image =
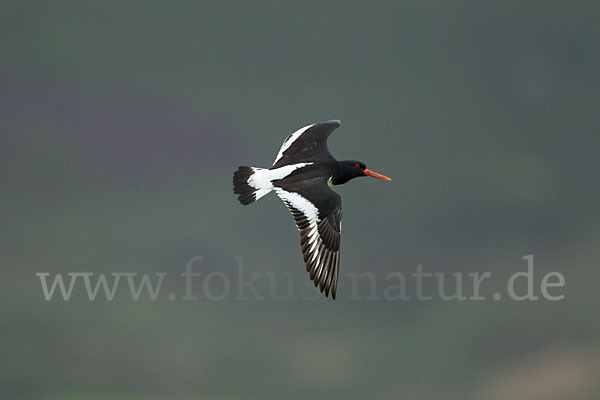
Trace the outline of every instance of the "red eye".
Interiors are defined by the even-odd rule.
[[[360,164],[357,163],[353,166],[356,166],[354,167],[358,169],[361,168]]]

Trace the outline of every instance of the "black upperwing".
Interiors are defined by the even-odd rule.
[[[278,168],[287,165],[305,162],[331,161],[335,159],[329,152],[327,146],[327,137],[341,124],[338,119],[329,121],[318,123],[302,128],[288,136],[282,146],[273,165],[272,169]]]
[[[312,179],[299,182],[287,181],[283,180],[275,183],[275,191],[292,213],[301,237],[301,244],[305,265],[311,279],[327,297],[331,291],[332,299],[336,297],[339,269],[342,208],[340,196],[328,187],[325,178],[313,178]]]

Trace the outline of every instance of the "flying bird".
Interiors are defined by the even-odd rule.
[[[357,177],[368,176],[389,181],[390,178],[367,169],[363,162],[351,160],[337,161],[329,152],[327,146],[327,137],[341,124],[338,119],[305,126],[287,137],[280,149],[271,168],[263,168],[240,166],[233,176],[233,190],[241,204],[249,205],[274,190],[287,207],[293,216],[301,237],[300,242],[305,264],[311,279],[327,297],[331,291],[332,299],[336,296],[340,257],[340,244],[342,209],[340,196],[330,187],[343,184]]]

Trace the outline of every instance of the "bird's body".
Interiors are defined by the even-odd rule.
[[[233,176],[234,193],[238,194],[238,200],[244,205],[250,204],[272,191],[276,192],[291,212],[301,235],[301,245],[307,270],[315,284],[328,296],[330,291],[335,299],[337,287],[341,226],[341,197],[330,186],[342,184],[358,176],[371,176],[381,179],[391,180],[367,169],[363,162],[355,161],[337,161],[327,150],[327,139],[330,133],[341,124],[338,120],[333,120],[303,127],[286,138],[271,169],[241,166]]]

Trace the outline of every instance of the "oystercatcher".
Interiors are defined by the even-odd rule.
[[[357,177],[367,176],[390,181],[390,178],[367,169],[363,162],[350,160],[338,162],[329,152],[327,146],[327,138],[340,124],[340,120],[332,120],[306,126],[289,135],[285,140],[275,159],[272,167],[268,169],[254,167],[240,166],[233,176],[233,190],[241,204],[249,205],[274,190],[285,204],[293,216],[301,237],[301,245],[306,268],[315,285],[328,296],[330,291],[334,300],[336,295],[340,255],[341,216],[342,218],[341,197],[329,187],[343,184]]]

